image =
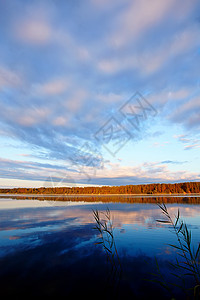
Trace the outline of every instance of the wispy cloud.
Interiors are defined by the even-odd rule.
[[[199,180],[200,178],[198,173],[189,172],[185,170],[176,172],[170,170],[167,166],[168,162],[160,162],[145,163],[135,166],[123,166],[118,163],[106,163],[103,168],[98,169],[95,167],[85,167],[81,169],[75,165],[65,165],[45,163],[40,163],[32,161],[25,161],[4,159],[0,158],[0,177],[5,178],[11,178],[29,180],[39,180],[43,182],[43,186],[47,184],[49,180],[52,180],[59,183],[66,182],[78,184],[82,183],[85,184],[89,183],[92,184],[114,184],[118,185],[123,184],[134,184],[158,182],[171,182],[189,180]]]
[[[184,135],[183,133],[182,135],[174,136],[174,138],[178,139],[180,142],[184,144],[184,150],[187,150],[196,149],[200,148],[200,139],[197,135],[197,138],[191,138],[189,134]]]
[[[178,108],[170,115],[170,119],[174,122],[178,123],[182,123],[188,128],[194,128],[194,130],[198,131],[200,124],[200,117],[199,119],[200,111],[200,95],[197,96],[192,98],[187,101],[183,101],[185,102],[179,104]]]
[[[70,80],[66,78],[58,78],[53,80],[52,80],[48,82],[42,84],[38,84],[35,88],[36,92],[37,93],[44,96],[56,96],[62,94],[67,91],[70,85]]]
[[[185,146],[184,149],[187,150],[200,148],[200,143],[196,144],[194,144]]]
[[[129,2],[127,6],[121,14],[117,18],[115,26],[116,30],[112,37],[111,42],[116,44],[118,47],[123,46],[128,43],[134,42],[138,39],[147,31],[156,25],[168,15],[169,10],[173,7],[174,1],[163,1],[153,0],[147,10],[147,2],[142,0],[143,1],[139,1]]]
[[[0,65],[0,90],[4,88],[16,88],[22,86],[22,80],[23,82],[22,75],[9,68],[2,65]]]
[[[167,161],[162,161],[161,164],[170,164],[181,165],[189,162],[187,161],[179,161],[165,160]]]

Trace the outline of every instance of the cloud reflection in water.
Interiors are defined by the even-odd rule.
[[[60,289],[61,296],[74,292],[76,282],[83,289],[87,289],[87,281],[92,281],[95,288],[95,280],[99,280],[99,276],[105,278],[104,272],[106,271],[105,258],[100,248],[95,246],[96,232],[93,228],[94,224],[92,209],[104,210],[108,205],[113,221],[115,239],[119,253],[129,275],[135,279],[139,288],[145,284],[138,281],[152,269],[154,256],[158,257],[165,268],[165,260],[173,257],[173,251],[166,243],[175,243],[175,237],[165,225],[159,224],[154,221],[162,216],[160,210],[155,204],[149,203],[109,203],[91,204],[79,205],[49,207],[37,207],[5,209],[0,210],[0,242],[1,248],[0,267],[0,281],[7,287],[9,280],[7,275],[18,279],[16,285],[21,286],[23,281],[28,286],[31,282],[37,284],[40,291],[46,296],[51,289],[55,289],[52,294]],[[199,213],[200,209],[199,205],[177,204],[168,204],[169,212],[175,215],[179,206],[182,218],[192,227],[193,241],[198,242],[198,231],[200,227]],[[123,283],[129,291],[131,283],[124,279]],[[42,287],[38,280],[44,281],[44,286]],[[135,272],[137,265],[138,279]],[[32,275],[37,273],[37,278]]]

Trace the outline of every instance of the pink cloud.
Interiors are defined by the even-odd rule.
[[[49,81],[43,84],[36,86],[36,92],[40,93],[44,95],[52,96],[61,94],[65,92],[70,86],[71,85],[69,79],[65,78],[57,78],[57,79]]]
[[[172,0],[164,1],[166,0],[152,0],[150,4],[147,0],[142,0],[138,1],[134,1],[129,4],[127,8],[123,13],[118,16],[117,23],[116,25],[117,29],[112,38],[112,42],[119,47],[124,45],[131,42],[130,41],[138,39],[146,30],[157,24],[167,15],[169,11],[174,5],[174,1]]]
[[[26,43],[38,45],[43,45],[49,42],[51,37],[51,30],[47,23],[43,22],[45,21],[40,21],[34,20],[28,21],[26,20],[19,24],[16,30],[16,36],[22,41]]]

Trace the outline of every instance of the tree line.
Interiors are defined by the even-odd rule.
[[[185,182],[181,183],[172,183],[174,184],[167,183],[163,183],[136,185],[114,186],[96,186],[90,187],[92,186],[86,187],[51,187],[29,188],[24,188],[0,189],[0,193],[15,194],[68,194],[66,195],[73,194],[115,194],[176,194],[200,193],[200,182]]]

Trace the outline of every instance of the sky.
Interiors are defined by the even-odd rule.
[[[171,182],[200,181],[200,7],[200,2],[196,0],[39,0],[32,1],[22,0],[0,0],[0,183],[0,187],[78,186],[93,185],[117,185]]]

